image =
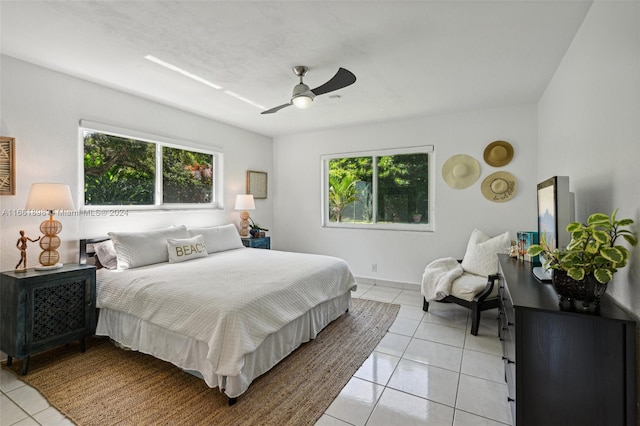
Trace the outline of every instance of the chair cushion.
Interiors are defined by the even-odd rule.
[[[466,272],[453,281],[450,294],[458,298],[469,301],[472,301],[477,294],[484,290],[488,282],[488,277],[473,274]],[[487,298],[491,298],[497,295],[498,291],[498,286],[494,285],[492,292]]]
[[[506,249],[510,246],[510,237],[508,231],[495,237],[491,238],[478,229],[474,229],[470,237],[464,257],[463,256],[462,266],[465,272],[486,277],[498,272],[498,262],[497,253],[504,253]]]

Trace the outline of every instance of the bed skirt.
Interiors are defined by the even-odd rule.
[[[109,337],[122,347],[142,352],[171,363],[202,378],[209,387],[213,388],[217,387],[230,398],[238,397],[247,390],[252,381],[269,370],[303,343],[313,340],[321,330],[351,307],[351,291],[318,305],[302,316],[282,327],[279,331],[268,336],[255,351],[244,356],[244,365],[239,376],[222,376],[215,373],[213,364],[207,359],[208,344],[155,325],[128,314],[108,309],[100,309],[96,334]]]

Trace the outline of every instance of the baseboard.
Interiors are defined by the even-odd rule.
[[[386,287],[418,291],[422,290],[420,284],[416,283],[410,283],[378,279],[366,277],[355,277],[357,282],[357,283],[365,285],[376,285]]]

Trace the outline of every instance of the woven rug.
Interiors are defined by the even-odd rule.
[[[184,372],[171,364],[141,353],[116,349],[107,338],[88,338],[86,353],[80,353],[77,344],[66,345],[31,357],[28,376],[20,376],[21,361],[15,361],[11,367],[2,367],[15,372],[19,378],[40,391],[54,407],[81,426],[114,425],[313,425],[377,345],[395,319],[400,306],[362,299],[354,299],[351,310],[327,326],[313,341],[304,344],[268,372],[255,380],[234,406],[228,407],[227,398],[216,389],[208,388],[203,380]]]

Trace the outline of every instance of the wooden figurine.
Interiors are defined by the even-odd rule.
[[[27,246],[27,241],[36,242],[40,240],[40,236],[35,240],[25,236],[25,230],[19,230],[20,237],[17,241],[16,246],[20,251],[20,260],[14,269],[19,272],[26,271],[27,269],[27,256],[26,252]]]

